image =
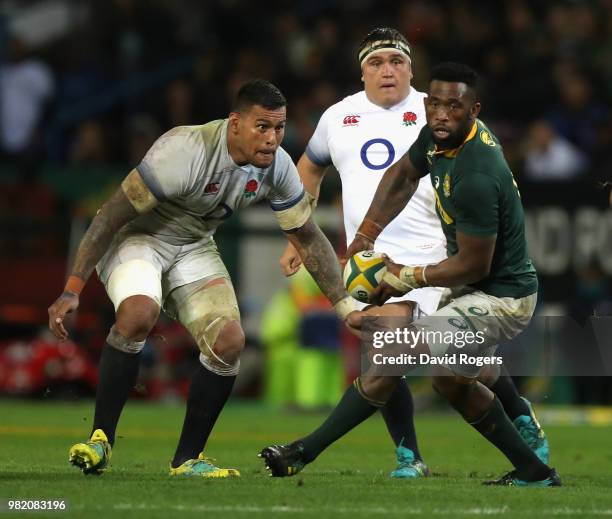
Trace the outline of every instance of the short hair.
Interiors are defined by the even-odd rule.
[[[367,34],[361,42],[358,51],[358,56],[360,56],[360,63],[363,59],[362,54],[364,50],[375,42],[382,41],[391,41],[400,42],[405,49],[402,49],[403,53],[407,51],[408,56],[410,53],[410,46],[408,41],[404,35],[395,28],[385,27],[381,27],[374,29]]]
[[[244,111],[249,109],[255,105],[259,105],[268,110],[275,110],[287,105],[286,99],[279,89],[270,82],[263,79],[252,79],[243,84],[240,88],[237,94],[234,102],[233,111],[238,112]]]
[[[477,73],[471,68],[465,64],[454,62],[445,62],[437,65],[431,70],[430,81],[438,80],[448,82],[458,82],[465,83],[473,92],[476,97],[478,96],[479,78]]]

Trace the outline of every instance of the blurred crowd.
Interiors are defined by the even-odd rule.
[[[87,0],[66,2],[76,13],[64,33],[39,46],[32,46],[11,27],[11,9],[4,8],[5,56],[2,64],[0,145],[5,159],[18,161],[25,174],[36,174],[32,170],[41,159],[63,164],[118,164],[134,167],[157,136],[173,125],[198,124],[225,116],[237,87],[249,77],[265,77],[277,84],[289,99],[289,124],[284,145],[295,159],[301,154],[323,109],[360,87],[360,72],[355,51],[362,37],[375,26],[395,26],[409,38],[413,52],[414,85],[425,90],[430,67],[441,60],[461,60],[476,68],[483,76],[483,115],[505,144],[506,152],[514,170],[534,180],[566,180],[589,174],[596,176],[611,167],[608,148],[612,143],[612,119],[609,107],[612,96],[612,0],[537,1],[513,0],[486,3],[475,1],[304,0],[298,1],[272,0],[263,7],[255,2],[233,0],[165,2],[161,0]],[[30,2],[5,2],[6,6],[42,3]]]
[[[357,49],[362,38],[376,26],[393,26],[406,35],[412,46],[413,86],[426,91],[430,67],[441,61],[454,60],[467,63],[482,74],[482,117],[501,140],[523,194],[529,195],[530,186],[562,183],[605,184],[612,176],[612,0],[500,0],[492,3],[475,0],[270,0],[264,3],[241,0],[0,0],[0,220],[4,229],[0,241],[0,261],[21,255],[8,269],[27,268],[26,255],[38,255],[22,278],[49,288],[52,296],[61,286],[68,248],[108,192],[110,176],[115,181],[137,165],[156,138],[173,126],[203,123],[226,116],[237,88],[247,79],[261,76],[275,83],[288,98],[288,124],[283,145],[296,161],[303,152],[321,114],[330,105],[361,88]],[[576,277],[576,300],[590,313],[601,301],[611,301],[609,284],[598,265],[591,265]],[[0,322],[7,337],[6,322],[40,322],[39,314],[28,316],[21,300],[9,307],[0,305]],[[278,349],[279,367],[290,356],[293,363],[314,361]],[[335,185],[323,184],[322,203],[333,201]],[[46,258],[46,275],[33,280],[40,256]],[[101,343],[109,314],[100,319],[97,339],[92,344]],[[44,309],[52,297],[41,290],[36,306]],[[56,223],[56,229],[37,232],[38,226]],[[179,351],[169,347],[157,349],[172,357]],[[47,19],[40,14],[37,28],[34,13],[52,13]],[[154,380],[173,379],[172,375],[155,375]],[[92,297],[105,298],[100,286]],[[14,293],[24,293],[21,284]]]

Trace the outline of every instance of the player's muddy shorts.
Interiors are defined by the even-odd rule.
[[[465,289],[453,291],[450,302],[432,314],[417,320],[413,323],[419,330],[438,333],[428,333],[426,341],[433,356],[450,358],[442,365],[455,373],[467,377],[476,377],[481,369],[488,363],[487,359],[494,355],[499,342],[514,338],[528,326],[537,303],[537,293],[522,298],[496,297],[480,291],[469,291]],[[455,338],[451,344],[449,337]]]
[[[212,238],[206,238],[188,245],[171,245],[147,234],[133,234],[127,235],[120,233],[112,243],[109,249],[97,266],[97,272],[116,310],[125,298],[135,295],[145,295],[153,299],[173,317],[178,302],[171,299],[180,292],[173,289],[201,280],[207,281],[223,277],[231,288],[229,275]]]

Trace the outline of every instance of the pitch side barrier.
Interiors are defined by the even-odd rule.
[[[467,316],[430,317],[425,324],[420,321],[408,323],[401,317],[368,317],[364,319],[361,335],[361,374],[378,376],[427,375],[432,373],[433,368],[442,367],[457,373],[473,373],[486,366],[504,366],[512,376],[588,376],[599,377],[612,375],[612,316],[593,316],[582,322],[568,316],[535,316],[523,330],[518,330],[516,320],[511,317]]]

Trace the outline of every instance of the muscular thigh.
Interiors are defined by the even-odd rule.
[[[123,301],[133,296],[147,296],[161,307],[163,302],[162,285],[162,278],[164,270],[171,261],[172,253],[171,247],[165,247],[163,243],[148,235],[126,235],[120,233],[114,240],[106,253],[97,266],[97,272],[117,312]]]
[[[196,283],[201,283],[193,286],[202,286],[212,279],[222,278],[227,280],[230,285],[228,272],[222,260],[215,243],[212,238],[206,238],[196,243],[181,247],[172,263],[164,274],[162,281],[164,294],[170,294],[176,289]]]
[[[165,242],[152,235],[134,233],[125,231],[119,233],[96,268],[117,311],[122,301],[133,295],[144,295],[149,297],[166,310],[166,298],[176,289],[196,283],[204,283],[211,279],[221,278],[229,280],[229,275],[221,259],[215,244],[210,237],[188,245],[173,245]]]
[[[418,319],[414,324],[425,331],[434,331],[439,333],[429,334],[428,347],[433,355],[442,356],[449,354],[464,354],[471,357],[487,358],[494,354],[500,341],[512,339],[527,326],[534,311],[537,295],[517,299],[511,298],[499,298],[478,291],[459,296],[430,316]],[[469,364],[461,363],[445,366],[456,374],[471,378],[476,377],[485,364],[475,361]],[[449,336],[456,339],[449,342]]]
[[[240,315],[237,301],[230,279],[211,276],[179,287],[169,294],[166,301],[166,309],[167,313],[181,322],[192,335],[203,355],[207,357],[214,356],[213,348],[221,331],[229,322],[240,322]]]

